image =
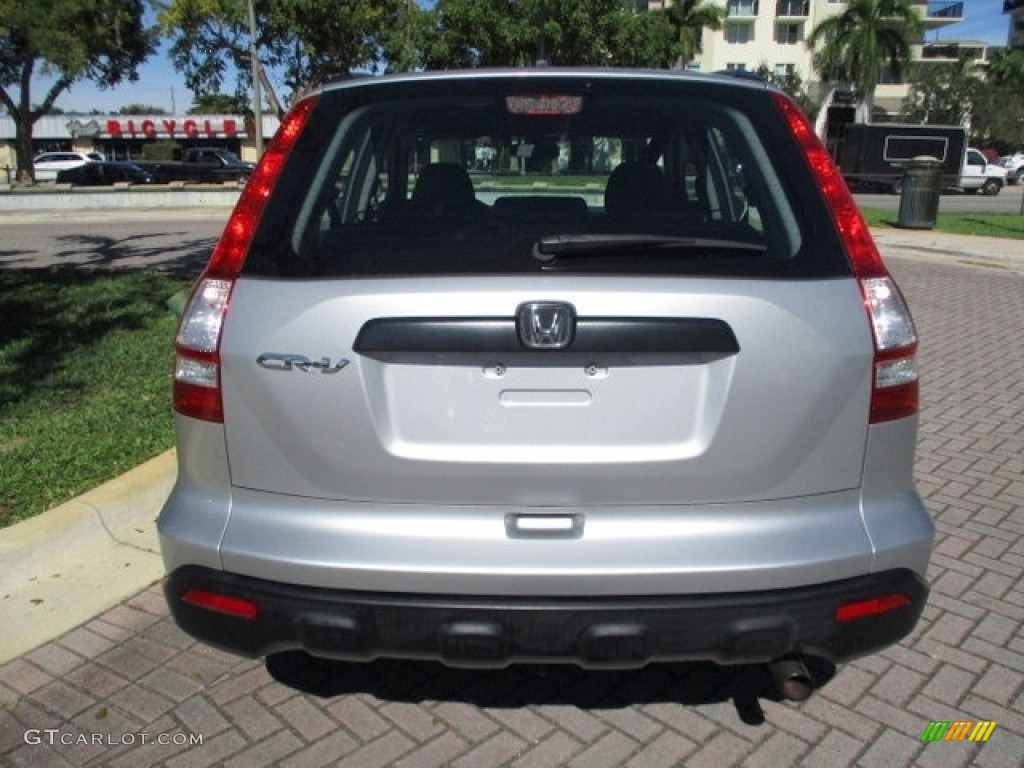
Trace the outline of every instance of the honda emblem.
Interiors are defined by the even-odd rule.
[[[517,311],[517,325],[520,341],[526,348],[537,350],[558,350],[567,348],[571,343],[575,334],[576,316],[575,310],[571,304],[554,302],[530,302],[520,306]]]

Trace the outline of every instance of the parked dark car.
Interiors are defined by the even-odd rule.
[[[78,186],[104,186],[122,182],[128,182],[136,184],[152,184],[155,180],[154,176],[150,173],[129,162],[112,162],[94,162],[85,164],[72,169],[62,171],[57,174],[57,183],[68,183]]]
[[[159,183],[168,183],[178,181],[198,183],[246,182],[255,168],[255,163],[241,160],[234,152],[217,148],[193,148],[186,150],[181,160],[157,162],[143,162],[139,166],[153,174]]]

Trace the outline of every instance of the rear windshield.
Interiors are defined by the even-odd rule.
[[[680,78],[518,77],[381,80],[323,92],[278,179],[246,263],[247,274],[304,277],[529,273],[554,271],[644,274],[715,274],[820,278],[849,272],[815,185],[763,88]]]

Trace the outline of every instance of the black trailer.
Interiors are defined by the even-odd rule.
[[[956,186],[961,174],[967,143],[966,130],[961,126],[881,124],[848,124],[842,139],[834,147],[835,159],[844,177],[852,188],[883,188],[898,192],[908,163],[913,157],[930,156],[940,161],[946,186]]]

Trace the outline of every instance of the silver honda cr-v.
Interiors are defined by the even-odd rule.
[[[249,182],[188,303],[176,341],[175,394],[179,479],[159,519],[167,598],[178,625],[210,644],[255,657],[293,649],[335,659],[436,659],[459,667],[564,661],[598,669],[682,660],[767,664],[787,670],[791,697],[807,696],[805,658],[841,661],[894,644],[912,629],[923,608],[933,527],[911,479],[918,406],[915,332],[909,313],[838,173],[804,116],[787,96],[751,79],[662,72],[532,69],[351,79],[313,92],[293,106]]]

